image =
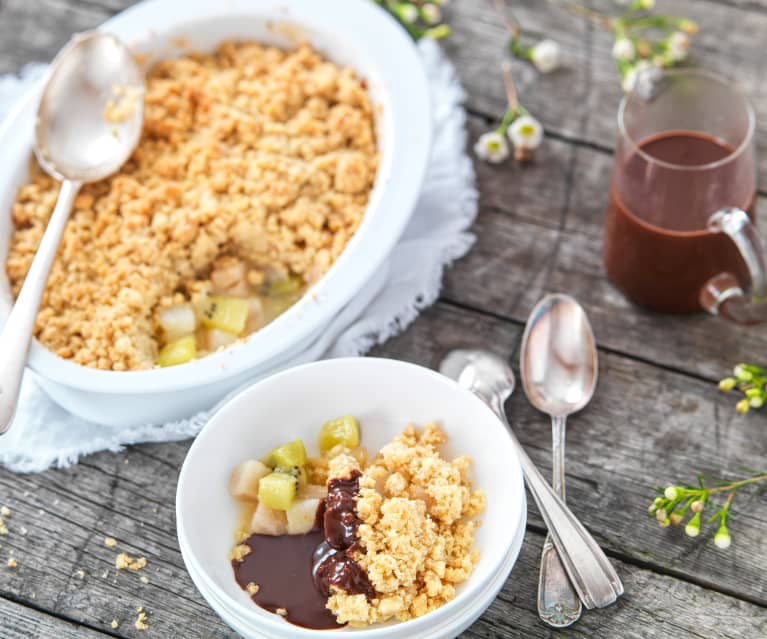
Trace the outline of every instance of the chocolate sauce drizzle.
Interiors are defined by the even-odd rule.
[[[296,625],[314,629],[327,629],[340,627],[332,613],[325,608],[331,585],[350,594],[364,594],[368,598],[375,597],[375,592],[365,572],[352,557],[359,546],[357,532],[361,522],[354,513],[359,489],[359,471],[354,471],[350,479],[334,479],[329,482],[327,498],[320,502],[313,530],[305,535],[286,535],[274,536],[253,534],[244,543],[252,549],[242,562],[232,561],[236,582],[245,590],[249,583],[257,584],[260,590],[250,598],[259,606],[273,612],[283,608],[286,612],[286,619]]]
[[[324,542],[318,546],[314,554],[313,578],[318,588],[326,597],[330,595],[330,587],[334,586],[350,594],[365,594],[368,599],[375,597],[375,592],[365,572],[353,558],[353,554],[359,547],[358,529],[361,522],[355,513],[356,498],[359,492],[359,482],[360,472],[355,470],[349,479],[336,478],[329,481],[324,514]]]

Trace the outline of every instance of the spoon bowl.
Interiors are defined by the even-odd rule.
[[[524,390],[530,402],[539,410],[555,417],[569,415],[580,410],[590,401],[596,387],[598,372],[597,352],[595,338],[586,313],[577,301],[564,294],[547,295],[532,311],[523,336],[521,352],[520,371]]]
[[[51,66],[38,108],[35,131],[35,154],[39,163],[46,172],[60,180],[90,182],[105,178],[118,170],[131,154],[140,137],[143,120],[143,76],[130,50],[117,38],[110,34],[92,31],[75,35],[57,56]]]

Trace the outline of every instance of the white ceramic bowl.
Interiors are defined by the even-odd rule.
[[[115,372],[90,369],[55,356],[35,341],[30,348],[29,364],[50,396],[70,411],[97,423],[124,425],[166,421],[187,416],[210,406],[247,380],[315,340],[330,320],[352,299],[363,294],[365,285],[381,267],[411,216],[422,182],[430,153],[431,115],[427,82],[417,50],[402,28],[373,2],[361,0],[229,0],[220,3],[215,0],[147,0],[105,22],[100,29],[113,33],[154,60],[193,50],[209,50],[225,39],[250,39],[288,47],[304,39],[336,63],[353,67],[366,79],[378,114],[377,128],[381,155],[380,166],[364,221],[337,262],[303,299],[277,320],[248,338],[246,343],[181,366],[145,371]],[[0,174],[0,259],[4,264],[11,229],[10,209],[17,188],[25,179],[32,145],[34,118],[40,87],[34,88],[4,121],[0,133],[5,168]],[[0,280],[0,319],[5,319],[12,303],[4,268]]]
[[[228,620],[266,636],[295,638],[316,636],[317,631],[296,627],[254,605],[236,583],[227,556],[233,542],[236,508],[227,491],[228,476],[235,465],[291,438],[302,437],[311,452],[319,427],[324,421],[342,414],[354,414],[362,424],[364,445],[374,452],[394,437],[409,423],[439,422],[450,438],[443,452],[449,457],[467,453],[474,460],[473,475],[475,486],[485,491],[488,503],[475,539],[481,558],[469,580],[459,587],[456,599],[421,619],[360,630],[343,629],[346,634],[364,633],[367,638],[428,636],[432,629],[447,627],[451,632],[460,618],[469,623],[492,601],[502,571],[508,575],[524,535],[525,501],[521,470],[505,427],[479,399],[432,370],[394,360],[367,358],[327,360],[294,368],[258,382],[227,403],[208,423],[192,445],[180,473],[176,502],[178,539],[186,564],[202,594]],[[484,607],[474,608],[480,599]]]

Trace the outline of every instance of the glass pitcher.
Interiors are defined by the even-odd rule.
[[[634,90],[623,99],[618,114],[619,133],[612,172],[604,234],[603,259],[609,278],[629,299],[651,310],[669,313],[686,313],[705,310],[745,324],[767,319],[767,259],[754,225],[756,184],[756,166],[754,146],[755,116],[746,98],[722,78],[704,71],[652,69],[641,74]]]

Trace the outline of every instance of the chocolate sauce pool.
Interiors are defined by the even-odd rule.
[[[341,627],[332,613],[325,608],[331,585],[353,594],[364,594],[369,598],[375,594],[365,572],[349,555],[358,545],[357,530],[361,522],[354,512],[356,496],[359,490],[359,472],[355,472],[350,479],[334,479],[329,482],[327,499],[319,506],[314,529],[307,534],[274,536],[253,534],[243,543],[251,548],[251,552],[240,562],[232,561],[236,582],[245,590],[250,582],[257,584],[260,590],[251,597],[256,604],[272,612],[282,609],[287,611],[286,619],[296,625],[314,629],[328,629]]]

